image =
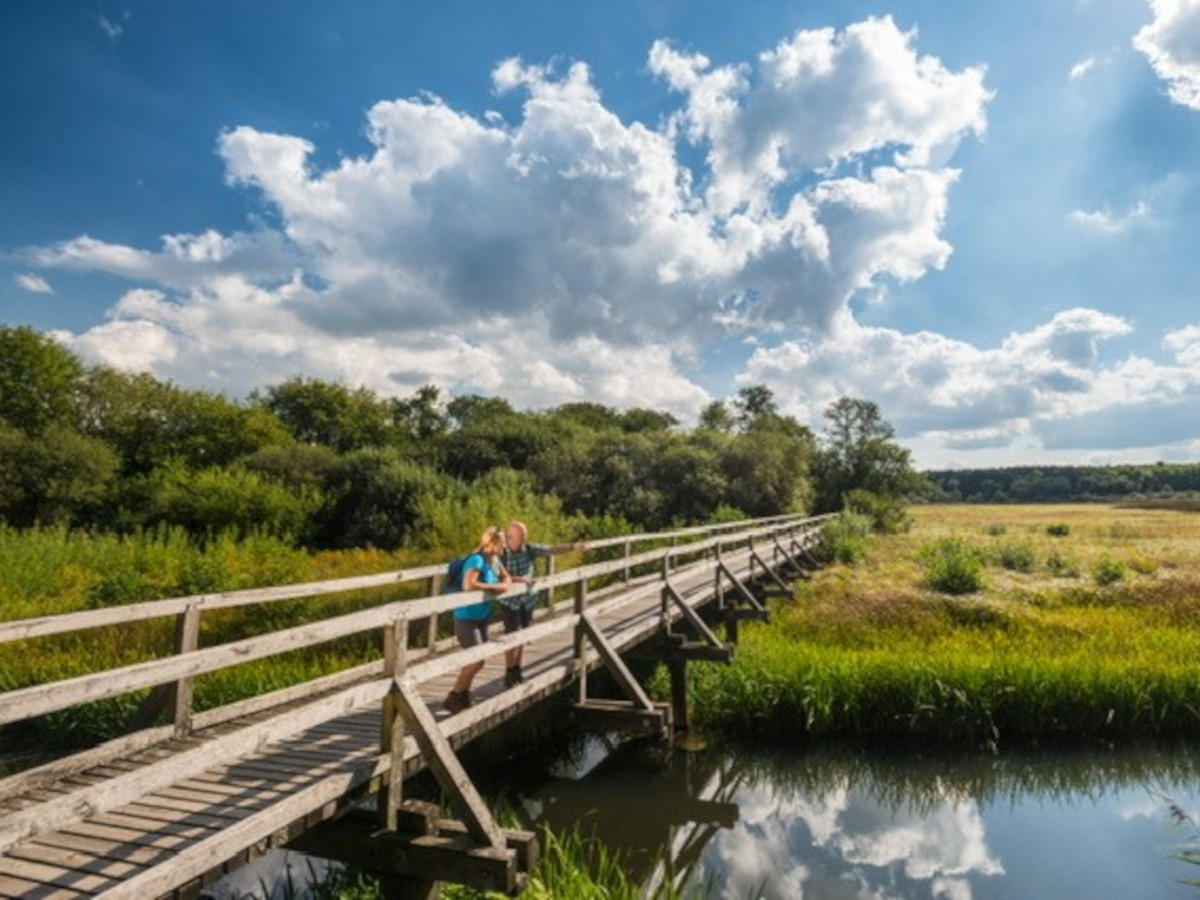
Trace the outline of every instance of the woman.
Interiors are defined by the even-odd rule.
[[[504,549],[504,531],[498,526],[490,526],[483,534],[475,551],[464,561],[462,571],[462,591],[467,592],[480,590],[496,594],[503,594],[511,585],[511,578],[498,560]],[[469,648],[488,641],[488,626],[492,610],[491,598],[458,608],[454,612],[455,635],[462,648]],[[452,715],[471,706],[470,689],[474,678],[484,665],[484,660],[465,665],[460,671],[453,688],[444,701],[445,707]]]

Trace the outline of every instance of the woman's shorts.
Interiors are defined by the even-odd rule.
[[[455,618],[454,623],[455,635],[461,647],[468,648],[484,643],[488,640],[488,628],[489,622],[485,620],[474,620]]]
[[[531,625],[533,618],[533,606],[524,606],[510,607],[501,605],[501,613],[506,633],[510,633],[524,629]]]

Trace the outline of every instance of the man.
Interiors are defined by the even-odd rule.
[[[586,544],[582,542],[547,545],[527,541],[528,529],[524,523],[514,520],[507,525],[506,532],[507,545],[500,560],[514,583],[527,585],[524,594],[500,598],[501,611],[506,633],[514,633],[529,627],[533,619],[533,609],[537,601],[537,594],[535,586],[535,560],[539,557],[548,557],[562,552],[586,550]],[[521,683],[524,679],[521,671],[523,644],[506,651],[506,667],[505,686],[511,687]]]

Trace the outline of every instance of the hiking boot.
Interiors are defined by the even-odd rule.
[[[520,666],[506,668],[505,687],[508,688],[518,685],[524,682],[524,678]]]
[[[443,704],[445,709],[452,715],[458,713],[471,706],[471,701],[468,691],[451,691],[447,696]]]

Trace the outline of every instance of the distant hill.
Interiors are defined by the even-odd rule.
[[[924,473],[934,485],[930,498],[933,502],[968,502],[989,503],[1024,502],[1122,501],[1200,496],[1200,463],[1178,464],[1157,463],[1146,465],[1081,466],[1025,466],[1001,468],[929,471]]]

